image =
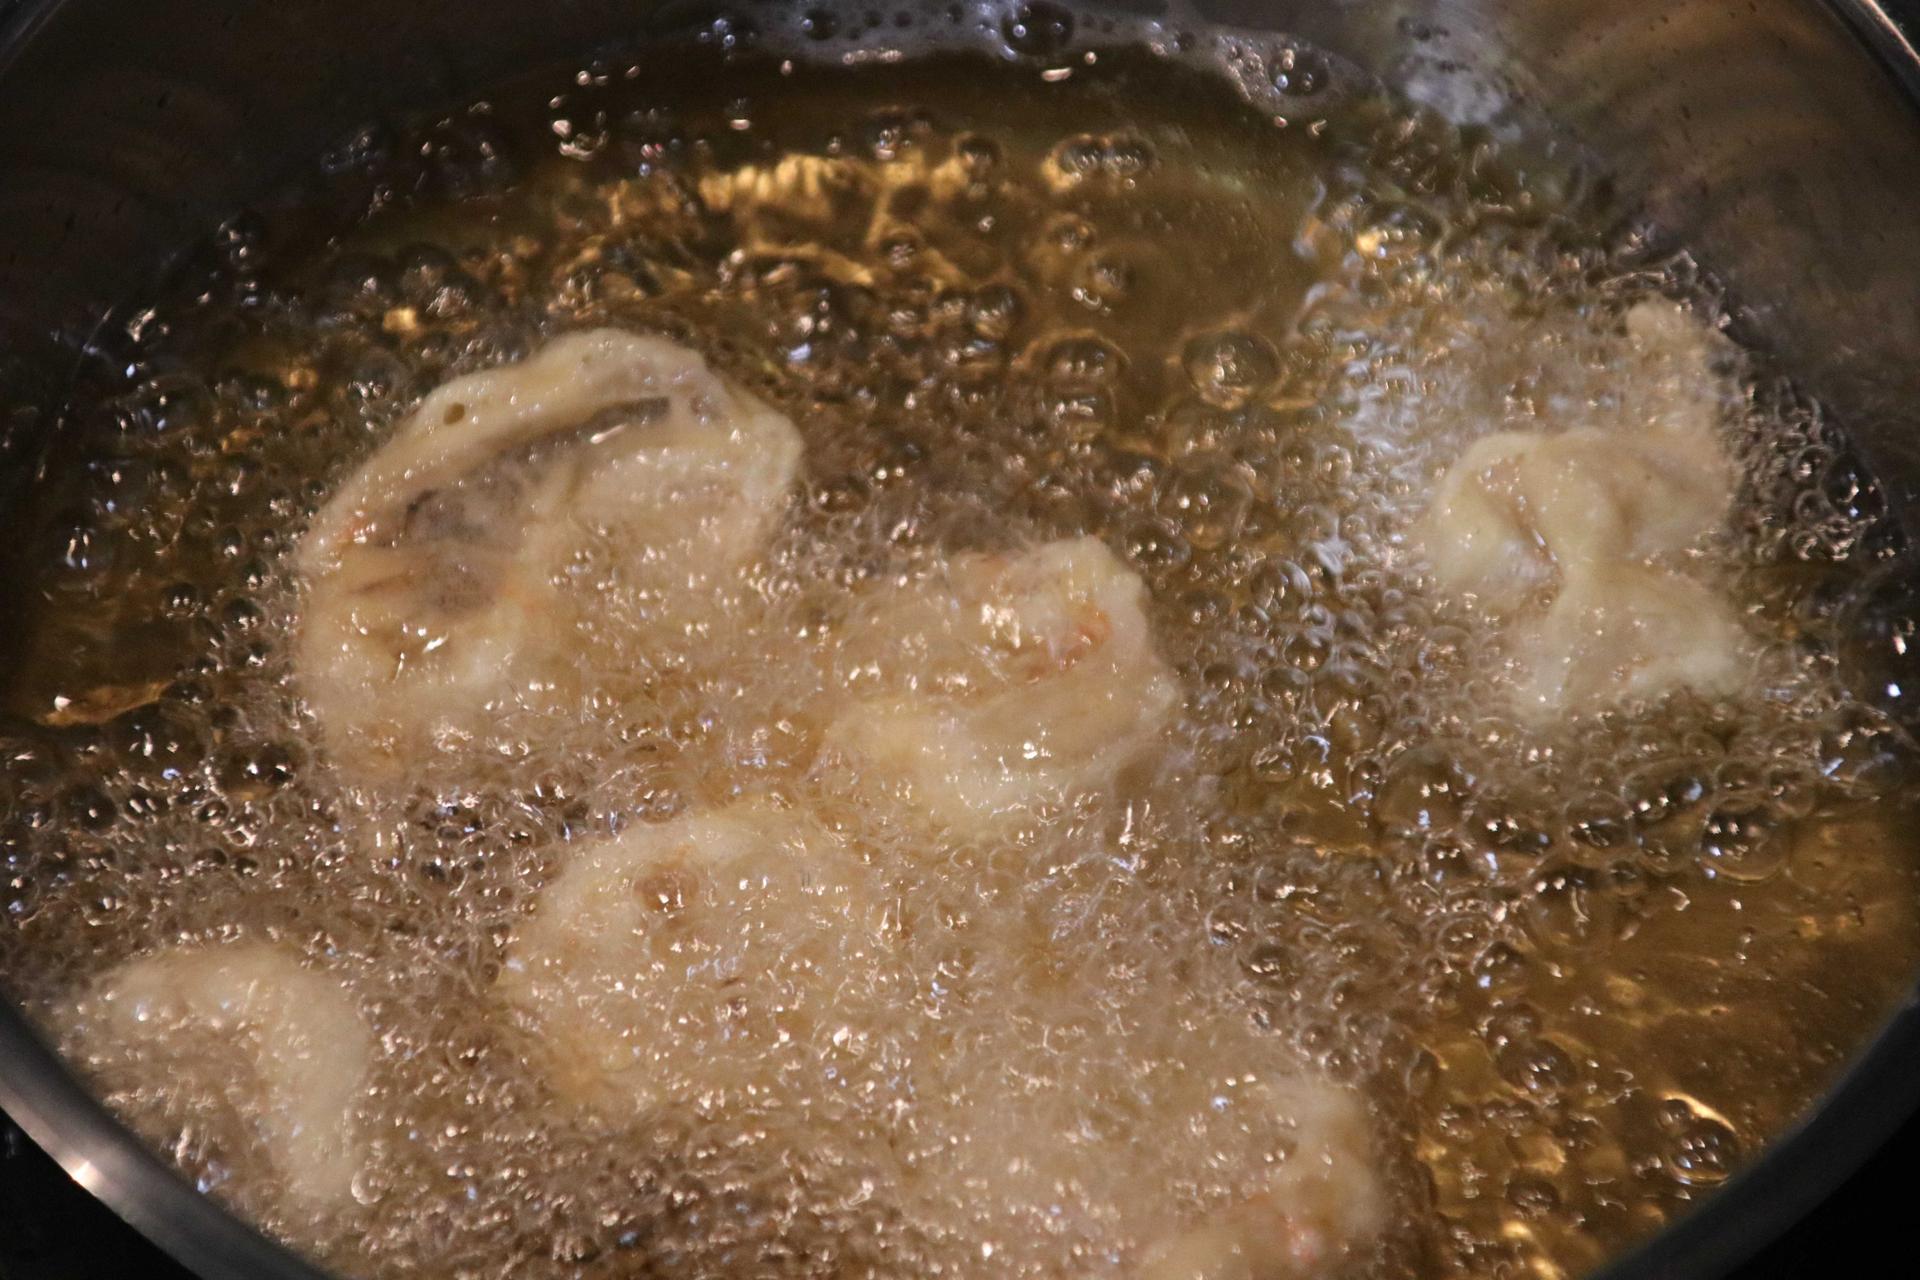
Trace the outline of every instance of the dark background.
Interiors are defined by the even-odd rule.
[[[0,1115],[0,1280],[191,1280],[188,1276],[82,1191],[5,1117]],[[1920,1120],[1910,1120],[1867,1165],[1807,1219],[1793,1226],[1764,1255],[1727,1280],[1804,1280],[1811,1276],[1894,1275],[1904,1271],[1887,1260],[1911,1255],[1913,1189],[1920,1186]],[[1677,1280],[1718,1280],[1711,1277],[1673,1277]]]

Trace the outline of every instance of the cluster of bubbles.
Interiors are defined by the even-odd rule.
[[[1479,432],[1550,423],[1574,406],[1655,404],[1674,374],[1621,339],[1622,308],[1661,293],[1713,314],[1713,291],[1685,259],[1655,254],[1576,170],[1516,172],[1490,140],[1364,93],[1313,49],[1153,34],[1150,53],[1103,50],[1094,75],[1074,13],[1038,2],[1008,10],[798,14],[800,43],[853,50],[872,29],[978,28],[1029,62],[842,66],[804,59],[587,67],[406,128],[371,127],[330,153],[303,204],[226,223],[172,293],[105,342],[19,529],[33,590],[0,719],[1,972],[10,991],[55,1023],[67,994],[112,963],[163,942],[245,931],[288,940],[362,991],[384,1046],[353,1244],[284,1215],[212,1108],[133,1086],[112,1099],[194,1174],[298,1244],[353,1271],[451,1275],[971,1274],[979,1264],[871,1195],[830,1147],[788,1164],[681,1116],[648,1116],[642,1141],[616,1143],[555,1113],[512,1030],[484,1013],[506,941],[571,842],[789,782],[806,770],[821,672],[755,661],[825,629],[859,627],[858,588],[956,551],[1094,533],[1148,584],[1159,643],[1187,693],[1176,751],[1126,800],[954,851],[925,892],[1037,897],[1099,948],[1131,932],[1227,959],[1259,1017],[1324,1072],[1370,1091],[1401,1219],[1374,1263],[1434,1275],[1577,1272],[1664,1221],[1793,1117],[1876,1021],[1920,946],[1898,827],[1896,731],[1835,681],[1838,600],[1894,543],[1881,496],[1829,423],[1754,366],[1727,371],[1727,411],[1746,478],[1737,523],[1707,556],[1766,643],[1749,700],[1623,708],[1544,734],[1506,716],[1495,642],[1431,595],[1405,538],[1437,473]],[[381,798],[335,780],[300,705],[285,643],[300,602],[288,552],[324,498],[438,382],[527,354],[552,332],[608,323],[678,335],[793,415],[808,440],[804,492],[720,645],[628,657],[682,675],[640,720],[611,702],[569,723],[506,721],[466,782]],[[1130,851],[1033,884],[1025,851],[1048,845]],[[702,31],[715,56],[787,46],[732,18]],[[1171,62],[1218,53],[1236,94]]]

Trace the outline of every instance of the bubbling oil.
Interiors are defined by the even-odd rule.
[[[1058,1256],[989,1257],[943,1197],[876,1188],[851,1135],[932,1103],[889,1088],[782,1105],[842,1110],[847,1141],[665,1107],[612,1132],[560,1106],[494,987],[514,935],[577,846],[748,796],[806,805],[882,870],[914,923],[910,987],[871,1035],[871,1064],[903,1059],[971,993],[1019,988],[1018,933],[1044,934],[1082,985],[1094,1037],[948,1026],[948,1049],[1033,1079],[1122,1079],[1145,1043],[1143,996],[1176,983],[1198,1024],[1249,1021],[1313,1071],[1363,1090],[1393,1222],[1355,1274],[1575,1274],[1620,1251],[1718,1185],[1809,1104],[1897,1000],[1920,956],[1898,734],[1836,680],[1834,601],[1897,538],[1875,490],[1828,422],[1745,356],[1721,375],[1731,443],[1745,475],[1736,520],[1702,557],[1764,640],[1748,698],[1720,705],[1679,696],[1542,731],[1509,716],[1497,639],[1436,599],[1407,538],[1439,471],[1483,432],[1656,411],[1685,374],[1623,339],[1624,308],[1663,295],[1713,317],[1720,300],[1686,257],[1656,252],[1577,168],[1520,167],[1490,138],[1396,104],[1304,45],[1198,41],[1227,75],[1192,68],[1193,36],[1073,60],[1071,14],[1035,4],[996,29],[1015,61],[751,57],[728,26],[686,56],[537,77],[432,120],[357,135],[285,201],[229,221],[176,285],[104,342],[15,536],[31,585],[0,724],[8,881],[0,973],[128,1119],[208,1189],[342,1272],[447,1276],[1110,1274],[1117,1254],[1083,1239]],[[675,335],[794,418],[806,440],[803,491],[762,562],[715,617],[664,638],[616,591],[581,621],[586,691],[575,706],[503,715],[492,738],[394,790],[348,785],[320,749],[289,653],[302,599],[290,552],[325,498],[432,386],[528,354],[554,333],[604,324]],[[876,587],[926,576],[952,555],[1085,535],[1104,541],[1150,588],[1153,632],[1185,695],[1172,746],[1118,795],[935,841],[877,810],[861,780],[821,768],[821,723],[875,662]],[[347,1224],[291,1210],[246,1130],[247,1091],[170,1083],[73,1020],[73,993],[126,958],[178,940],[277,939],[348,983],[379,1036]],[[821,10],[802,25],[830,53],[866,30]]]

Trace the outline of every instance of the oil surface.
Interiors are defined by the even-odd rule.
[[[769,60],[609,63],[520,86],[407,131],[368,130],[282,207],[231,221],[180,284],[108,343],[13,537],[29,588],[0,708],[7,886],[0,971],[139,1128],[207,1187],[344,1272],[446,1276],[1004,1274],[933,1197],[885,1199],[831,1141],[797,1151],[776,1130],[665,1112],[616,1133],[557,1107],[494,987],[508,942],[575,845],[741,796],[802,797],[885,867],[918,914],[919,978],[1015,985],[981,920],[1027,919],[1085,965],[1092,1006],[1119,1010],[1170,972],[1199,1009],[1252,1020],[1316,1071],[1363,1090],[1394,1221],[1357,1274],[1552,1276],[1586,1271],[1709,1193],[1818,1096],[1920,967],[1920,921],[1895,733],[1835,680],[1832,602],[1894,538],[1876,493],[1819,415],[1744,362],[1725,376],[1728,433],[1745,476],[1737,518],[1702,558],[1761,640],[1750,697],[1719,706],[1679,697],[1540,731],[1505,715],[1495,641],[1432,594],[1406,532],[1463,443],[1491,430],[1656,412],[1683,373],[1624,340],[1622,310],[1664,294],[1711,318],[1718,302],[1686,258],[1655,255],[1576,171],[1522,170],[1490,142],[1336,80],[1331,62],[1291,46],[1266,77],[1299,106],[1280,119],[1211,78],[1143,53],[1109,53],[1065,76],[962,57],[843,68]],[[575,707],[503,716],[496,739],[396,790],[348,785],[317,744],[287,640],[302,601],[290,552],[318,506],[435,384],[533,351],[548,334],[602,324],[675,335],[793,417],[806,439],[803,494],[726,617],[637,651],[618,598],[585,626],[602,682]],[[820,771],[817,709],[859,676],[870,586],[924,576],[949,556],[1086,534],[1102,540],[1147,583],[1155,638],[1185,697],[1174,750],[1121,797],[927,851],[874,817],[858,780]],[[279,939],[350,983],[378,1031],[366,1164],[342,1223],[288,1210],[215,1071],[171,1086],[73,1018],[75,992],[120,961],[170,941]],[[982,1041],[1038,1076],[1134,1049],[1124,1036],[1094,1045]],[[1028,1270],[1110,1272],[1098,1249]],[[1046,13],[1006,39],[1047,47]]]

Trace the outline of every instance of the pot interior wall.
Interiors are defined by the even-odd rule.
[[[1198,0],[1200,17],[1303,35],[1451,111],[1511,124],[1550,112],[1660,223],[1735,287],[1751,337],[1795,356],[1795,374],[1850,425],[1902,506],[1920,485],[1920,446],[1907,421],[1919,412],[1920,238],[1909,234],[1920,189],[1920,137],[1908,98],[1846,23],[1874,24],[1878,6],[1858,0],[1838,11],[1808,0],[1677,0],[1653,6],[1638,0]],[[28,454],[63,383],[63,366],[105,310],[152,276],[171,251],[370,118],[477,87],[510,68],[563,59],[723,16],[723,6],[667,0],[288,0],[268,6],[153,6],[114,0],[25,0],[0,34],[0,375],[8,391],[0,458]],[[762,0],[746,0],[734,18],[749,25]],[[1159,0],[1113,0],[1119,8],[1155,10]]]

